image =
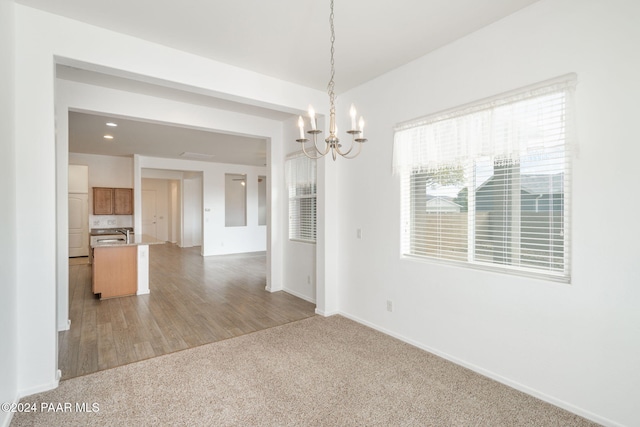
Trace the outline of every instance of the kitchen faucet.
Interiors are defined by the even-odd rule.
[[[130,230],[128,229],[118,229],[115,231],[117,231],[125,235],[126,237],[126,242],[127,244],[130,243]]]

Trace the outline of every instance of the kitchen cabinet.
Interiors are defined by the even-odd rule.
[[[93,229],[91,242],[92,272],[92,292],[100,295],[101,299],[132,295],[138,295],[149,294],[149,246],[167,243],[149,236],[130,234],[128,240],[122,240],[123,234],[116,234],[110,235],[111,229]]]
[[[126,246],[96,247],[92,249],[93,253],[92,290],[94,294],[100,294],[100,299],[131,295],[135,295],[138,287],[137,260],[137,246]]]
[[[93,187],[93,215],[109,215],[113,213],[113,188],[105,188]]]
[[[114,188],[114,214],[119,215],[133,215],[133,189],[125,188]]]
[[[115,188],[93,187],[93,215],[133,215],[133,189],[127,188]]]

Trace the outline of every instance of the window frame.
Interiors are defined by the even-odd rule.
[[[439,113],[399,124],[396,128],[396,140],[394,144],[394,173],[400,176],[401,220],[400,241],[400,259],[429,262],[541,279],[571,284],[571,214],[571,164],[573,133],[573,92],[576,80],[576,74],[569,74],[561,77],[512,91]],[[564,132],[562,147],[562,177],[563,183],[561,219],[562,255],[561,271],[553,268],[555,236],[550,229],[545,255],[548,259],[549,268],[536,267],[535,256],[523,257],[522,252],[523,244],[519,242],[520,247],[513,252],[507,250],[509,258],[515,254],[519,257],[515,265],[497,263],[478,259],[478,249],[476,242],[479,227],[476,221],[476,198],[479,188],[475,183],[475,163],[481,156],[471,156],[463,162],[465,170],[465,185],[462,189],[476,188],[472,191],[467,190],[467,224],[465,241],[467,245],[466,260],[448,259],[444,256],[426,255],[427,250],[416,250],[418,244],[430,244],[425,233],[421,240],[415,240],[413,230],[417,225],[424,226],[427,222],[420,223],[414,222],[418,212],[415,205],[416,189],[419,185],[415,181],[415,176],[426,171],[407,166],[398,160],[398,133],[406,129],[413,129],[453,117],[463,116],[469,112],[477,111],[488,106],[496,106],[508,104],[510,99],[527,99],[527,94],[536,93],[555,86],[560,87],[564,104],[562,113]],[[526,233],[524,224],[519,224],[509,229],[509,233],[519,233],[515,238],[509,234],[509,239],[521,240]],[[519,194],[524,190],[520,182],[524,174],[517,166],[518,187],[507,184],[502,191],[512,191],[517,188]],[[438,234],[432,240],[441,240],[444,235]],[[445,208],[435,215],[446,215]],[[519,208],[520,219],[526,214]],[[549,217],[553,217],[552,207],[549,207]],[[555,195],[549,194],[551,202],[555,200]],[[430,198],[425,191],[424,200]],[[517,195],[518,204],[523,203]],[[542,95],[531,95],[531,99]],[[440,247],[437,242],[433,247]],[[494,164],[493,178],[496,169]],[[458,231],[457,227],[450,230]]]
[[[306,156],[301,151],[288,156],[285,161],[285,177],[287,192],[287,196],[288,240],[301,243],[316,244],[317,238],[317,164],[315,159],[311,159]],[[297,206],[295,214],[291,211],[293,206]],[[303,203],[308,203],[311,205],[304,208]],[[295,226],[293,222],[294,217],[298,219]]]

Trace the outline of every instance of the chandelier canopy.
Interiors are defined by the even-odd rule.
[[[354,105],[351,105],[350,111],[351,121],[351,129],[346,132],[351,135],[351,144],[348,150],[343,151],[337,133],[338,132],[335,117],[335,94],[334,90],[335,86],[334,79],[335,74],[334,47],[335,40],[334,19],[334,0],[330,1],[330,18],[329,18],[331,34],[331,73],[330,80],[327,87],[330,103],[329,118],[329,135],[325,140],[325,145],[324,149],[318,147],[317,143],[318,135],[323,132],[317,128],[317,124],[313,107],[309,105],[309,112],[310,130],[306,131],[310,138],[305,138],[305,122],[302,116],[299,116],[298,125],[300,132],[300,138],[295,140],[302,145],[303,152],[306,156],[313,159],[321,158],[330,152],[334,161],[338,155],[347,158],[354,158],[360,153],[363,143],[367,141],[364,137],[364,118],[361,116],[356,127],[356,122],[357,112]],[[307,151],[307,142],[312,142],[310,152]]]

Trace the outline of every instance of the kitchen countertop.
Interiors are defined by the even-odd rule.
[[[130,243],[125,243],[124,241],[116,242],[98,242],[90,246],[93,248],[102,247],[109,247],[132,246],[162,244],[166,243],[166,241],[157,239],[151,236],[143,234],[144,235],[133,235],[132,233]]]

